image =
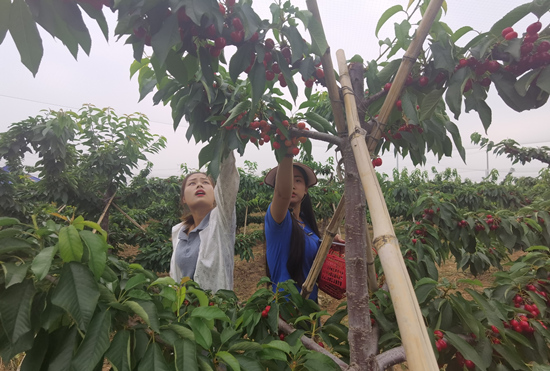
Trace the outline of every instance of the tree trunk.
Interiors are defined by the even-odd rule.
[[[362,370],[372,369],[373,356],[377,353],[377,338],[370,321],[369,308],[369,295],[367,278],[366,233],[366,202],[352,150],[348,142],[345,142],[342,147],[345,169],[345,189],[346,251],[346,272],[348,307],[349,329],[348,339],[350,346],[350,366]]]

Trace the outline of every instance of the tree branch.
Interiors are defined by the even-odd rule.
[[[314,341],[306,336],[302,336],[301,339],[302,342],[307,349],[314,350],[328,356],[343,370],[349,370],[349,365],[344,362],[333,354],[329,352],[325,349],[320,346]],[[288,335],[296,331],[292,326],[280,318],[278,320],[278,329],[286,335]]]
[[[324,141],[336,145],[340,147],[341,145],[342,139],[334,135],[315,131],[302,130],[294,128],[289,128],[289,132],[294,136],[299,137],[305,137],[318,140]]]
[[[405,351],[402,345],[399,347],[391,349],[379,354],[375,357],[375,361],[379,371],[385,370],[390,367],[404,362],[406,361]]]

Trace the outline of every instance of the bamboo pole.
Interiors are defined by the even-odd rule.
[[[126,213],[117,205],[114,203],[113,202],[113,206],[120,212],[131,222],[141,230],[146,233],[146,229],[144,228],[131,217]]]
[[[344,217],[345,203],[345,196],[342,197],[328,226],[325,231],[320,247],[307,277],[302,286],[301,294],[304,298],[308,298],[311,293],[316,282],[329,250],[337,231]]]
[[[100,225],[110,206],[117,192],[115,191],[108,201],[100,217],[97,222],[98,225]],[[98,232],[95,229],[91,232],[94,233]]]
[[[337,56],[341,83],[344,95],[344,100],[351,145],[371,214],[374,238],[374,246],[378,251],[392,298],[409,368],[414,371],[435,371],[439,370],[414,290],[407,272],[398,244],[381,188],[373,168],[365,140],[365,131],[360,128],[357,110],[349,76],[345,55],[342,50],[337,50]]]
[[[403,59],[379,114],[376,124],[372,133],[369,133],[367,144],[370,151],[373,152],[376,147],[378,141],[383,133],[385,125],[392,110],[401,93],[404,83],[421,51],[422,46],[435,18],[440,10],[444,0],[431,0],[417,30],[414,38],[403,57]]]

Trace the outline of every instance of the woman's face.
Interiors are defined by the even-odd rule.
[[[201,207],[208,207],[213,208],[215,199],[214,196],[214,190],[213,185],[209,177],[203,173],[196,173],[188,176],[185,186],[182,199],[182,204],[187,204],[191,211],[196,208]]]
[[[302,173],[298,168],[294,167],[293,170],[293,188],[291,197],[290,206],[293,207],[301,203],[304,197],[307,193],[307,188],[305,179]]]

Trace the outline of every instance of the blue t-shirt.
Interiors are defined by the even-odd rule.
[[[265,217],[266,253],[267,262],[273,285],[274,292],[277,284],[291,279],[290,275],[287,269],[287,265],[290,249],[290,243],[292,228],[292,222],[290,212],[288,210],[285,219],[279,224],[275,222],[270,212],[271,203]],[[305,247],[304,258],[302,268],[304,280],[307,277],[317,253],[320,243],[320,239],[307,224],[304,228]],[[318,292],[317,284],[315,284],[309,298],[317,302]],[[296,286],[300,292],[301,287]]]

